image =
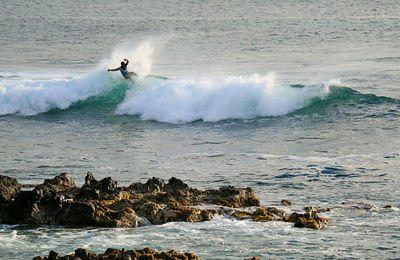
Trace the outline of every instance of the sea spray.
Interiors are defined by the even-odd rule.
[[[120,66],[120,62],[125,58],[129,60],[128,70],[133,71],[142,77],[150,74],[152,66],[152,57],[154,50],[152,42],[146,41],[136,44],[128,41],[120,44],[115,47],[109,57],[103,60],[100,64],[99,69],[115,68]],[[120,76],[116,72],[113,77]]]

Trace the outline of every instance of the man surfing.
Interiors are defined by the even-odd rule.
[[[108,69],[108,71],[117,71],[119,70],[125,79],[129,79],[133,84],[134,82],[135,81],[131,78],[132,74],[133,76],[137,76],[138,75],[134,72],[128,72],[127,67],[128,63],[129,65],[129,61],[128,59],[124,59],[121,63],[121,66],[117,68],[113,69]]]

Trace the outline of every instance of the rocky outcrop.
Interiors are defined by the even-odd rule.
[[[74,181],[68,173],[62,173],[52,179],[46,179],[43,184],[43,186],[46,186],[57,192],[67,192],[75,188],[76,188],[75,182]]]
[[[300,214],[295,212],[290,215],[287,219],[288,222],[293,222],[295,227],[303,228],[303,227],[315,229],[319,230],[319,229],[323,228],[324,224],[329,224],[330,220],[327,218],[318,216],[317,214],[318,212],[317,208],[312,207],[308,207],[307,209],[306,207],[306,213]]]
[[[104,253],[98,255],[83,248],[79,248],[74,251],[74,253],[67,255],[63,256],[57,252],[51,251],[47,257],[39,256],[34,257],[32,260],[70,260],[74,259],[89,260],[103,260],[107,259],[118,260],[135,260],[133,259],[142,260],[152,259],[175,260],[179,259],[186,260],[200,260],[200,258],[194,254],[189,252],[185,253],[179,253],[174,250],[171,250],[167,252],[160,252],[156,251],[151,248],[146,248],[138,250],[132,250],[108,248]]]
[[[89,251],[83,248],[76,249],[73,253],[63,256],[55,251],[51,251],[47,257],[39,256],[33,257],[32,260],[108,260],[155,260],[159,259],[166,260],[201,260],[198,256],[191,252],[181,253],[178,252],[173,249],[169,251],[165,252],[160,252],[148,247],[143,249],[137,250],[132,250],[109,248],[102,254],[98,254]],[[256,256],[255,257],[243,259],[246,260],[262,260]]]
[[[0,176],[0,204],[8,203],[12,201],[18,194],[20,192],[21,186],[17,181],[16,179],[7,176],[1,175]]]
[[[1,175],[0,176],[0,223],[4,223],[8,221],[9,218],[10,220],[10,205],[18,195],[21,189],[21,185],[18,183],[16,179],[7,176]]]
[[[238,211],[232,214],[236,219],[252,219],[253,221],[260,222],[277,221],[290,222],[294,223],[294,226],[300,228],[305,227],[319,230],[323,228],[324,224],[328,224],[331,222],[328,218],[317,216],[317,208],[311,207],[307,207],[306,213],[301,213],[293,212],[289,214],[285,211],[274,207],[268,207],[264,208],[257,208],[254,212],[248,211]]]
[[[151,224],[161,224],[173,221],[198,222],[211,220],[215,214],[226,214],[230,211],[223,208],[217,208],[209,204],[216,204],[234,207],[258,206],[260,202],[251,188],[242,189],[230,186],[221,188],[217,190],[200,190],[191,188],[181,180],[172,177],[168,182],[157,178],[151,178],[145,183],[135,183],[127,187],[119,187],[116,181],[109,177],[101,180],[96,180],[91,172],[87,174],[84,185],[80,188],[76,187],[74,182],[68,174],[62,173],[54,178],[46,180],[42,184],[34,186],[29,190],[19,190],[13,194],[14,200],[9,199],[7,214],[2,214],[1,223],[12,224],[22,223],[27,224],[37,224],[75,226],[126,227],[134,227]]]
[[[81,226],[116,227],[136,227],[151,224],[155,225],[178,221],[193,222],[210,221],[215,214],[224,215],[231,215],[238,219],[251,219],[258,222],[277,221],[293,222],[295,227],[304,227],[316,229],[320,229],[330,221],[326,218],[320,217],[316,213],[329,211],[328,209],[309,207],[305,207],[306,213],[289,212],[275,207],[260,207],[260,201],[251,188],[239,188],[231,186],[222,187],[218,189],[202,190],[192,188],[182,181],[173,177],[167,181],[157,178],[151,178],[145,183],[134,183],[126,187],[119,187],[117,182],[109,177],[97,181],[90,171],[85,178],[85,182],[79,189],[68,173],[63,173],[51,179],[46,179],[42,184],[33,186],[29,189],[22,189],[16,180],[2,175],[0,181],[0,189],[2,196],[0,212],[0,224],[21,224]],[[292,205],[290,201],[282,200],[281,205],[287,206]],[[259,207],[252,211],[242,209],[248,207]]]
[[[243,189],[238,188],[231,186],[225,186],[227,187],[222,187],[217,190],[210,190],[206,196],[206,200],[213,204],[225,206],[238,208],[240,207],[259,206],[260,202],[251,188]]]

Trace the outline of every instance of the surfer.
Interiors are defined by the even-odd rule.
[[[138,75],[134,72],[128,72],[127,67],[128,63],[129,65],[129,60],[127,59],[123,59],[125,60],[121,61],[121,66],[115,69],[108,69],[108,71],[117,71],[119,70],[125,79],[128,79],[134,83],[134,81],[131,77],[133,74],[133,76],[137,76]]]

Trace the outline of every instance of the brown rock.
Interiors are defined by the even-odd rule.
[[[57,192],[65,192],[73,189],[76,188],[74,180],[71,177],[68,173],[62,173],[52,179],[46,179],[43,184],[44,185],[49,187],[53,189]]]
[[[225,215],[229,214],[238,219],[250,219],[263,222],[274,220],[293,222],[298,227],[320,228],[324,224],[329,223],[329,219],[320,217],[316,214],[322,209],[311,207],[307,207],[304,214],[293,213],[288,217],[285,211],[275,207],[258,208],[253,212],[242,210],[240,208],[260,205],[260,201],[251,188],[239,188],[231,186],[222,187],[216,190],[200,190],[191,188],[181,180],[173,177],[166,184],[162,179],[154,178],[149,179],[145,184],[135,183],[125,188],[118,187],[117,182],[110,177],[97,181],[92,173],[88,172],[83,186],[78,189],[68,174],[63,173],[50,180],[45,180],[43,184],[35,186],[32,191],[20,191],[7,209],[11,213],[7,215],[0,210],[0,220],[9,223],[46,224],[54,225],[77,226],[126,227],[136,227],[141,225],[158,224],[174,221],[199,222],[211,220],[215,214]],[[84,249],[79,249],[74,256],[84,259],[86,255]],[[153,255],[134,251],[129,253],[129,257],[136,258],[140,255]],[[127,253],[118,251],[122,259]],[[222,205],[220,207],[206,206],[210,204]],[[288,201],[282,200],[282,203],[289,205]],[[113,250],[106,250],[107,255]]]
[[[80,249],[75,250],[75,253],[69,255],[63,256],[53,251],[51,251],[48,258],[44,258],[40,256],[33,257],[33,260],[41,260],[45,259],[62,260],[72,259],[77,260],[94,260],[113,259],[117,260],[142,259],[157,259],[176,260],[180,259],[195,260],[199,260],[200,258],[194,254],[189,252],[185,253],[179,253],[174,250],[171,250],[167,252],[158,252],[150,248],[147,248],[139,250],[128,250],[122,249],[120,250],[111,248],[107,249],[103,254],[96,255],[95,253],[89,252],[85,249],[80,248]]]
[[[316,209],[317,213],[322,213],[331,211],[331,208],[327,208],[317,207],[307,206],[303,208],[305,209],[303,210],[307,211],[312,210],[314,208]]]
[[[248,219],[252,218],[252,215],[253,213],[249,211],[245,211],[239,210],[237,211],[236,211],[231,215],[234,217],[238,219]]]
[[[309,207],[311,208],[308,208],[307,212],[303,214],[300,214],[295,212],[290,215],[286,220],[288,222],[294,222],[294,226],[297,227],[303,228],[303,227],[315,229],[319,230],[319,229],[323,228],[323,224],[327,224],[331,222],[328,218],[320,217],[317,214],[317,209],[313,207]]]
[[[1,175],[0,176],[0,204],[6,203],[10,203],[14,198],[16,198],[21,189],[21,185],[18,183],[16,179],[7,176]]]
[[[261,222],[265,222],[273,220],[280,221],[282,221],[286,214],[283,210],[279,210],[278,208],[274,207],[270,207],[266,208],[258,208],[252,215],[253,221]]]
[[[267,207],[266,210],[273,214],[276,219],[279,220],[283,220],[286,216],[286,212],[275,207]]]
[[[216,190],[209,190],[207,196],[207,200],[211,201],[214,204],[225,206],[238,208],[242,207],[259,206],[260,202],[254,192],[251,188],[242,189],[231,186],[226,186]]]
[[[62,256],[62,255],[54,251],[50,251],[49,256],[48,254],[47,260],[59,260]]]
[[[96,212],[96,208],[94,204],[89,201],[74,201],[65,203],[63,207],[62,212],[58,214],[58,218],[55,222],[59,225],[72,226],[99,226],[99,222],[98,220],[100,213]]]
[[[76,249],[75,252],[75,257],[78,257],[85,260],[88,259],[89,253],[86,249],[82,248],[78,248],[80,249]]]
[[[293,212],[287,219],[286,221],[289,222],[295,223],[300,216],[300,214],[296,212]]]
[[[252,214],[253,220],[253,221],[260,222],[266,222],[274,219],[271,213],[264,208],[259,208]]]
[[[291,201],[284,199],[281,200],[281,205],[286,206],[292,206],[293,203]]]

